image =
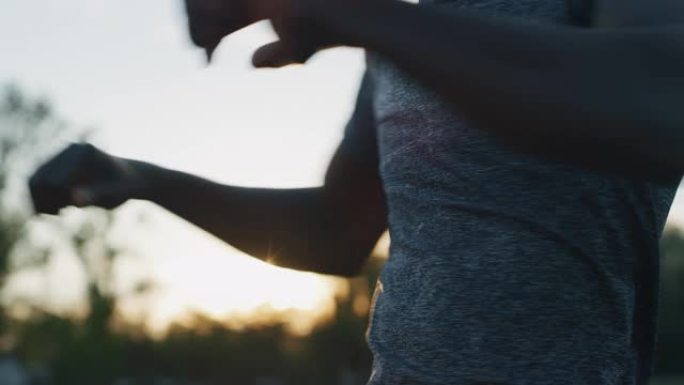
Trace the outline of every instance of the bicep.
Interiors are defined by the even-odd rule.
[[[369,253],[388,225],[384,193],[378,169],[378,155],[372,103],[372,81],[369,75],[365,73],[358,95],[354,111],[346,127],[344,136],[332,159],[325,178],[324,193],[327,202],[332,206],[330,210],[341,221],[341,230],[345,232],[346,238],[357,243],[364,253]]]

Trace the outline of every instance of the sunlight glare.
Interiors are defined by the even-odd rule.
[[[154,332],[162,332],[173,322],[193,314],[200,314],[239,325],[254,322],[285,321],[294,332],[305,333],[320,320],[334,312],[335,297],[344,285],[344,281],[309,273],[295,271],[270,265],[240,252],[168,213],[155,209],[150,211],[149,225],[151,229],[163,229],[163,234],[156,230],[150,234],[137,234],[142,238],[129,240],[146,249],[143,255],[153,255],[155,291],[147,307],[147,326]],[[127,313],[134,317],[137,307],[131,302]]]

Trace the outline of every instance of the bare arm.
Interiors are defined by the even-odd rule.
[[[572,9],[592,8],[596,17],[586,20],[593,28],[582,28],[537,22],[513,17],[495,17],[478,12],[435,4],[411,4],[394,0],[251,0],[248,4],[256,4],[250,20],[271,18],[282,40],[264,47],[255,53],[254,61],[257,66],[279,66],[306,59],[314,50],[305,47],[313,42],[323,42],[321,46],[342,45],[363,47],[387,56],[415,77],[447,98],[460,113],[480,127],[534,151],[599,168],[658,179],[668,179],[673,171],[684,168],[684,152],[679,150],[684,144],[684,111],[678,104],[684,97],[684,7],[679,0],[571,0]],[[202,26],[205,19],[190,15],[191,25]],[[223,34],[216,34],[208,41],[217,41]],[[226,4],[244,0],[220,0]],[[199,5],[198,0],[185,0]]]
[[[493,17],[465,10],[434,5],[417,5],[388,0],[364,1],[329,1],[311,10],[316,20],[345,38],[344,44],[362,46],[385,55],[450,100],[458,111],[478,125],[512,141],[552,155],[632,174],[653,176],[664,169],[681,169],[684,165],[684,110],[679,105],[684,98],[684,23],[652,26],[645,22],[629,21],[639,26],[614,26],[621,21],[604,11],[605,27],[585,29],[534,22],[510,17]],[[658,7],[650,1],[648,7]]]
[[[76,145],[42,167],[32,178],[31,188],[37,212],[53,212],[71,203],[81,206],[94,205],[109,208],[117,206],[130,198],[146,199],[154,202],[252,256],[288,268],[347,276],[356,274],[372,250],[379,237],[386,228],[386,217],[384,197],[378,174],[373,122],[369,102],[369,85],[365,84],[361,91],[357,108],[347,130],[347,135],[332,159],[323,187],[303,189],[258,189],[223,185],[191,175],[141,162],[111,157],[88,145]],[[57,196],[65,197],[62,201],[53,202]]]
[[[221,185],[176,171],[156,170],[152,179],[158,181],[149,196],[150,200],[206,230],[235,247],[253,256],[285,267],[331,274],[346,275],[356,274],[386,227],[383,193],[377,171],[377,159],[367,85],[363,85],[356,110],[345,139],[332,158],[323,187],[291,190],[248,188]]]

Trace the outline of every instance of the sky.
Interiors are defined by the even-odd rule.
[[[308,65],[278,70],[254,70],[249,63],[252,50],[276,38],[266,22],[247,28],[222,42],[211,66],[207,66],[202,51],[192,46],[187,35],[182,3],[178,0],[143,2],[135,0],[0,0],[0,83],[15,83],[31,96],[49,98],[60,116],[77,126],[96,128],[92,143],[116,155],[140,159],[205,177],[227,184],[284,188],[320,185],[328,162],[340,139],[352,106],[363,67],[363,52],[351,49],[336,49],[316,55]],[[333,296],[342,283],[313,275],[277,269],[245,256],[165,212],[147,203],[131,202],[119,210],[146,214],[148,226],[131,223],[122,236],[144,256],[144,269],[152,275],[158,287],[152,303],[138,304],[157,327],[190,311],[207,312],[218,317],[268,307],[283,311],[293,309],[317,316],[331,309]],[[50,301],[67,307],[80,293],[79,280],[60,279],[73,276],[76,262],[62,259],[49,275],[34,273],[15,285],[35,295],[51,292]],[[122,268],[122,274],[133,274],[125,270],[140,270],[139,264]]]
[[[116,155],[140,159],[234,185],[288,188],[319,185],[351,109],[363,66],[363,53],[355,49],[334,49],[315,56],[308,65],[276,70],[253,70],[249,64],[252,51],[275,37],[264,22],[235,34],[222,42],[211,66],[206,65],[203,52],[189,44],[181,0],[145,1],[127,0],[0,0],[0,84],[13,82],[33,96],[50,98],[60,116],[79,126],[96,128],[92,143]],[[265,307],[283,311],[295,309],[304,324],[331,309],[340,282],[313,275],[275,268],[249,258],[150,204],[132,202],[121,208],[121,212],[146,213],[146,225],[124,221],[120,237],[138,251],[144,261],[121,266],[121,275],[151,274],[158,286],[151,303],[127,303],[130,313],[145,314],[157,328],[192,311],[202,311],[218,317],[254,312]],[[25,277],[16,287],[36,295],[59,292],[49,296],[51,302],[66,305],[79,295],[79,281],[61,279],[73,276],[76,262],[61,262],[49,273]],[[677,198],[670,217],[673,222],[684,223],[684,200]]]

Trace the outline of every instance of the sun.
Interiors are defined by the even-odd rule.
[[[334,314],[336,304],[335,299],[346,287],[346,280],[277,267],[248,256],[172,215],[159,209],[148,207],[146,211],[151,211],[146,223],[138,232],[137,236],[127,238],[133,248],[137,248],[142,258],[149,260],[149,269],[153,282],[153,292],[142,301],[133,299],[122,302],[122,311],[129,319],[142,319],[153,333],[162,333],[172,323],[189,319],[198,314],[220,320],[237,327],[249,324],[276,321],[285,322],[293,333],[305,334],[320,321]]]

